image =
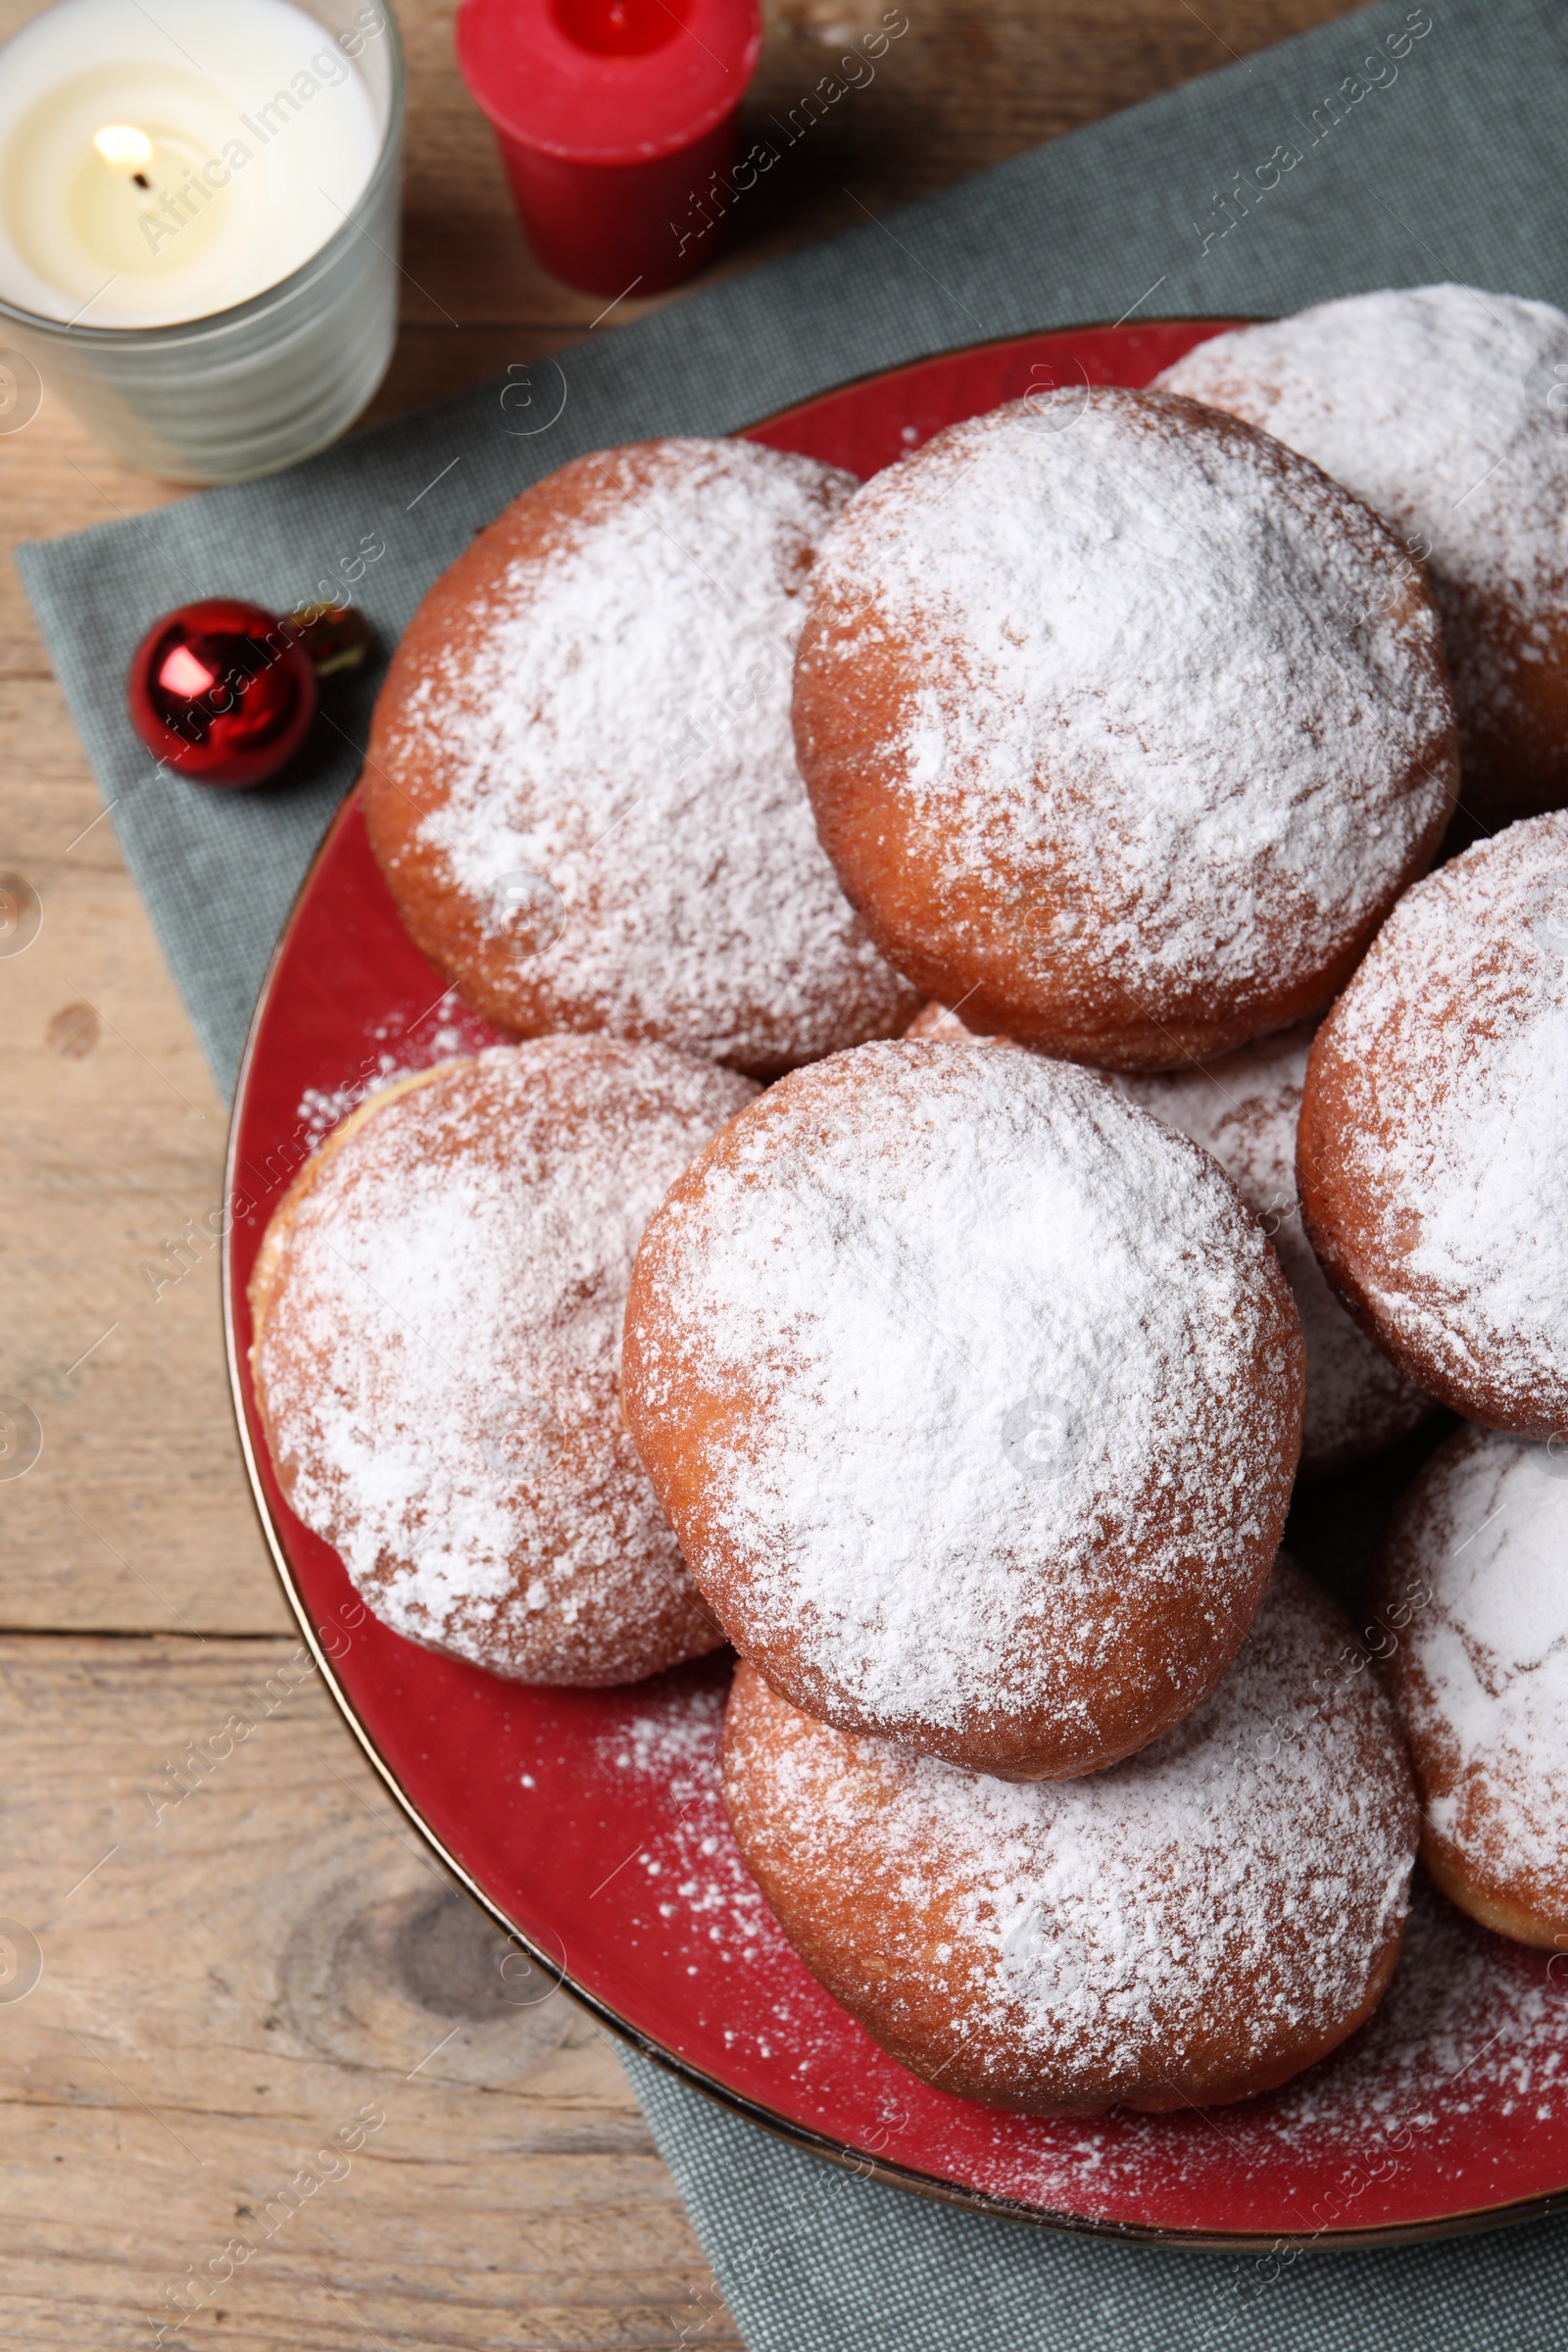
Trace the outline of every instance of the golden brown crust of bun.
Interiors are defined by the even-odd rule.
[[[748,1081],[661,1047],[567,1036],[438,1064],[371,1096],[324,1141],[274,1211],[252,1276],[252,1377],[271,1457],[290,1507],[335,1548],[369,1607],[404,1637],[518,1680],[582,1688],[636,1680],[718,1645],[723,1636],[686,1573],[620,1418],[616,1355],[626,1274],[643,1220],[684,1159],[753,1094]]]
[[[257,1254],[246,1291],[253,1320],[250,1359],[253,1367],[274,1298],[287,1240],[306,1199],[346,1143],[372,1117],[384,1112],[395,1101],[447,1074],[460,1056],[394,1079],[357,1105],[326,1134],[296,1174],[273,1210]]]
[[[1026,401],[952,428],[858,493],[823,542],[796,664],[795,738],[825,849],[885,955],[929,996],[960,1008],[965,1022],[1099,1067],[1159,1069],[1226,1051],[1318,1011],[1348,979],[1388,909],[1430,860],[1451,813],[1457,773],[1453,711],[1432,592],[1390,529],[1317,468],[1237,419],[1175,397],[1099,389],[1059,432]],[[1143,561],[1144,529],[1117,512],[1126,592],[1114,597],[1084,515],[1149,471],[1150,514],[1176,498],[1181,545],[1205,549],[1215,570],[1166,596],[1162,564]],[[1253,517],[1257,536],[1234,563],[1262,568],[1242,582],[1208,545],[1230,508]],[[1226,673],[1214,691],[1214,725],[1193,713],[1237,629],[1249,630],[1246,688]],[[1024,513],[1044,553],[1024,577],[1025,552],[1001,535]],[[1197,774],[1197,741],[1216,773]]]
[[[1255,1220],[1208,1155],[1115,1094],[1101,1077],[1045,1057],[906,1042],[865,1047],[782,1080],[728,1128],[675,1184],[643,1237],[628,1294],[623,1372],[626,1417],[694,1575],[734,1644],[801,1707],[843,1728],[877,1731],[977,1770],[1020,1780],[1089,1773],[1142,1746],[1201,1700],[1237,1652],[1264,1589],[1282,1529],[1300,1437],[1303,1348],[1291,1294]]]
[[[1159,379],[1162,385],[1245,419],[1311,458],[1390,520],[1428,566],[1442,615],[1460,725],[1463,788],[1455,828],[1467,840],[1568,802],[1568,566],[1557,522],[1568,488],[1560,359],[1568,344],[1568,319],[1547,304],[1452,284],[1371,292],[1312,307],[1293,317],[1224,333],[1197,346]]]
[[[588,454],[515,498],[428,591],[399,644],[375,709],[362,788],[371,846],[412,938],[471,1005],[504,1032],[528,1036],[568,1029],[654,1040],[764,1076],[900,1027],[916,999],[876,953],[822,856],[792,751],[788,714],[790,650],[813,545],[853,483],[835,469],[743,441],[665,439]]]
[[[1271,2088],[1319,2059],[1361,2025],[1381,2000],[1400,1951],[1417,1808],[1396,1725],[1374,1676],[1344,1671],[1347,1628],[1327,1599],[1285,1560],[1232,1675],[1177,1731],[1127,1763],[1080,1782],[1018,1788],[968,1775],[882,1740],[814,1724],[744,1663],[738,1668],[725,1727],[724,1788],[729,1817],[748,1864],[804,1964],[895,2059],[937,2087],[990,2104],[1038,2114],[1096,2113],[1119,2103],[1148,2113],[1235,2101]],[[1309,1717],[1300,1702],[1312,1677],[1325,1695]]]
[[[1466,682],[1466,672],[1509,677],[1507,708],[1476,699],[1468,711],[1462,733],[1462,784],[1454,830],[1460,840],[1487,835],[1507,824],[1563,807],[1568,800],[1568,568],[1566,564],[1556,592],[1563,611],[1528,621],[1507,596],[1438,580],[1435,590],[1450,643],[1463,640],[1469,661],[1453,663],[1456,685]]]
[[[1303,1219],[1325,1274],[1357,1322],[1407,1381],[1475,1423],[1544,1441],[1568,1430],[1568,811],[1514,825],[1450,860],[1406,894],[1315,1037],[1308,1061],[1296,1152]]]
[[[1531,1947],[1568,1953],[1568,1905],[1555,1905],[1547,1912],[1488,1888],[1473,1871],[1460,1864],[1443,1840],[1424,1831],[1420,1848],[1422,1864],[1439,1888],[1451,1902],[1492,1932]]]
[[[1396,1507],[1364,1601],[1364,1630],[1401,1719],[1423,1805],[1422,1860],[1444,1893],[1488,1928],[1522,1943],[1568,1953],[1568,1454],[1470,1425],[1453,1432],[1423,1466]]]

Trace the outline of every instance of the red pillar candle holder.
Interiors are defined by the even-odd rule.
[[[724,209],[703,200],[713,173],[726,174],[733,160],[738,113],[763,37],[760,0],[465,0],[457,20],[457,55],[468,88],[492,123],[526,234],[540,263],[559,278],[582,290],[607,295],[662,290],[691,276],[712,257]]]

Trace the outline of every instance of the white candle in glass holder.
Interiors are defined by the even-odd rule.
[[[61,0],[0,50],[0,380],[12,385],[0,436],[23,429],[44,396],[64,400],[116,457],[167,478],[196,483],[241,480],[293,463],[332,441],[362,413],[385,371],[396,335],[404,73],[396,23],[383,0]]]
[[[128,0],[62,0],[0,50],[0,297],[46,319],[140,327],[197,318],[234,307],[290,275],[327,242],[359,200],[376,164],[382,138],[369,91],[338,39],[290,0],[160,0],[154,16]]]

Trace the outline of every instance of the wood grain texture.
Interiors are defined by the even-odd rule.
[[[293,1641],[13,1639],[0,1644],[6,1704],[5,1905],[26,1973],[0,1983],[0,2097],[4,2102],[4,2328],[33,2347],[151,2347],[162,2327],[252,2351],[386,2343],[473,2347],[669,2344],[707,2272],[602,2032],[537,1975],[416,1846]],[[4,2000],[29,1973],[34,1938],[42,1973],[24,1998]],[[720,2322],[704,2342],[736,2341]]]
[[[214,1250],[155,1298],[141,1269],[219,1200],[224,1121],[8,564],[0,568],[0,870],[21,871],[46,904],[44,928],[24,954],[0,955],[0,1394],[27,1397],[44,1425],[44,1453],[25,1478],[0,1481],[0,1909],[39,1942],[44,1973],[23,2000],[0,1939],[0,2337],[35,2347],[126,2346],[187,2341],[277,2352],[345,2347],[637,2347],[738,2342],[608,2045],[560,1994],[525,2003],[495,1932],[416,1847],[312,1676],[265,1711],[296,1646],[250,1510],[225,1395]],[[1338,0],[907,0],[908,30],[735,212],[721,270],[737,270],[1343,12]],[[603,305],[550,282],[521,244],[490,139],[456,76],[446,0],[402,7],[411,73],[404,333],[373,417],[458,390],[585,332]],[[24,433],[0,438],[0,526],[7,546],[143,511],[180,493],[118,467],[50,401]],[[785,117],[884,9],[886,0],[773,0],[750,122]],[[188,1750],[250,1708],[261,1720],[180,1803],[161,1806]],[[332,2180],[318,2154],[368,2108],[384,2117]],[[0,32],[33,12],[4,0]]]

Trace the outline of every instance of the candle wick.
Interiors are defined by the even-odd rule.
[[[138,171],[132,173],[133,183],[145,191],[150,188],[151,183],[143,172]]]

